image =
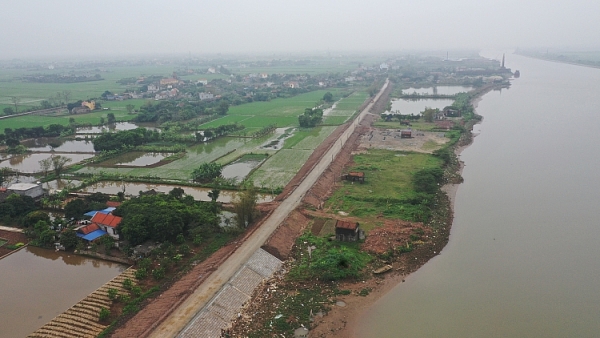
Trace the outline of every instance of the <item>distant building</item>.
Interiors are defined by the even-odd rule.
[[[207,73],[214,74],[216,73],[216,69],[214,67],[210,67],[207,69]]]
[[[207,85],[208,84],[208,80],[206,79],[200,79],[196,82],[196,84],[200,84]]]
[[[174,78],[167,78],[165,79],[161,79],[160,82],[160,86],[167,86],[171,85],[171,86],[179,84],[179,80],[178,80]]]
[[[89,107],[84,106],[82,107],[76,107],[72,108],[71,113],[72,114],[80,114],[89,113],[91,111]]]
[[[7,189],[7,193],[14,193],[18,194],[22,196],[27,196],[31,197],[36,200],[41,198],[44,194],[42,186],[38,184],[30,183],[17,183],[10,185]]]
[[[93,101],[83,101],[82,103],[82,107],[88,107],[91,111],[95,110],[95,101],[91,100]]]
[[[214,99],[214,95],[211,93],[202,92],[200,93],[199,94],[199,98],[201,101]]]
[[[410,129],[403,129],[405,130],[401,130],[400,133],[401,138],[412,138],[412,130]]]
[[[265,79],[269,78],[268,77],[268,74],[266,73],[260,73],[260,78]]]
[[[389,69],[389,65],[386,63],[382,63],[381,65],[380,63],[379,69],[380,67],[380,71],[387,71]]]
[[[158,92],[160,89],[160,87],[158,85],[154,84],[149,84],[148,87],[147,91],[150,93]]]

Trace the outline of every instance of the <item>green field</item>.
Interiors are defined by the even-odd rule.
[[[336,101],[335,107],[328,115],[324,117],[323,124],[330,125],[339,125],[344,123],[351,117],[356,113],[360,106],[364,103],[368,96],[366,92],[362,90],[357,90],[347,97],[343,98],[337,102]]]
[[[0,123],[1,125],[0,132],[4,132],[4,128],[13,128],[13,129],[25,127],[27,128],[39,126],[45,126],[53,124],[69,125],[69,118],[74,118],[77,123],[89,123],[96,125],[100,123],[101,116],[106,120],[108,113],[113,113],[118,121],[128,121],[134,118],[136,115],[126,113],[128,111],[104,110],[99,111],[86,114],[76,115],[46,116],[32,115],[28,115],[11,118],[2,119]]]
[[[425,168],[438,167],[442,164],[440,159],[428,154],[402,152],[372,149],[363,154],[355,155],[353,159],[354,165],[347,171],[360,171],[365,173],[365,183],[361,184],[344,181],[342,187],[336,190],[326,203],[326,208],[332,208],[335,212],[340,211],[346,212],[353,216],[370,217],[381,215],[398,207],[398,200],[405,198],[413,194],[412,176],[415,172]]]

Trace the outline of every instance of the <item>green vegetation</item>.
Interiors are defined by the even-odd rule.
[[[430,216],[433,199],[431,195],[433,191],[428,189],[434,185],[438,188],[438,178],[437,174],[443,164],[442,160],[434,156],[426,154],[398,152],[385,150],[369,150],[368,152],[354,157],[354,166],[349,170],[365,172],[365,184],[358,184],[344,183],[343,187],[337,190],[327,202],[327,206],[347,212],[354,216],[363,217],[370,217],[381,215],[390,218],[398,218],[411,221],[427,221]],[[436,180],[430,182],[426,179]],[[417,186],[414,185],[417,179]]]
[[[300,127],[307,128],[313,128],[322,121],[323,113],[322,109],[314,108],[306,108],[303,114],[298,117]]]
[[[304,252],[298,258],[299,260],[290,271],[289,276],[295,280],[309,280],[313,279],[330,280],[338,280],[352,278],[359,278],[367,264],[372,258],[366,253],[361,251],[357,243],[330,241],[324,238],[314,236],[310,233],[306,233],[297,239],[296,246],[303,250],[308,246],[312,246],[316,247],[310,255]]]
[[[196,182],[206,183],[211,181],[216,178],[221,176],[222,168],[221,164],[216,163],[213,162],[209,163],[204,163],[199,167],[195,169],[192,173],[192,179]]]

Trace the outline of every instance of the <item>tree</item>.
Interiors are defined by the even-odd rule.
[[[20,145],[20,141],[18,139],[14,138],[7,138],[5,142],[6,144],[9,148],[14,148]]]
[[[182,188],[176,187],[169,191],[169,195],[177,199],[181,199],[185,193],[185,192]]]
[[[59,177],[63,170],[66,164],[72,161],[72,159],[64,156],[58,155],[56,156],[52,156],[51,158],[52,162],[52,166],[56,176]]]
[[[75,248],[77,245],[79,241],[75,231],[71,229],[67,229],[61,233],[60,240],[60,244],[65,247],[66,250],[70,250]]]
[[[433,122],[434,118],[437,113],[439,113],[439,109],[426,108],[422,113],[423,117],[426,122]]]
[[[105,122],[105,118],[104,117],[100,117],[100,124],[103,125],[104,125]]]
[[[80,219],[83,215],[83,214],[89,210],[89,204],[84,201],[85,200],[79,199],[73,199],[65,205],[64,209],[65,213],[65,217],[69,219],[71,218]]]
[[[20,103],[21,99],[19,97],[15,96],[13,96],[12,98],[11,96],[11,101],[14,105],[15,107],[14,111],[16,112],[14,113],[18,113],[18,104]]]
[[[233,202],[233,208],[236,215],[236,220],[239,228],[244,228],[251,224],[257,215],[257,211],[256,207],[258,198],[258,193],[256,187],[251,183],[247,183],[243,185],[243,190],[239,193],[237,195]]]
[[[3,109],[4,114],[7,115],[11,115],[15,114],[15,112],[12,107],[7,107]]]
[[[71,91],[69,90],[64,90],[61,94],[61,95],[64,99],[64,101],[66,104],[68,103],[71,96]]]
[[[52,160],[51,158],[48,158],[38,161],[40,168],[43,173],[44,177],[46,177],[52,165]]]
[[[229,103],[228,103],[225,101],[221,101],[218,107],[217,108],[217,114],[222,115],[226,115],[228,111],[229,107]]]
[[[327,102],[329,103],[333,101],[333,97],[332,93],[328,92],[326,93],[325,93],[323,97],[323,101]]]
[[[108,124],[112,124],[116,123],[116,119],[114,113],[108,113],[107,116],[107,120]]]
[[[220,176],[222,171],[222,166],[219,164],[213,162],[211,163],[204,163],[199,167],[195,169],[192,173],[192,179],[196,182],[207,183]]]
[[[126,107],[126,109],[130,115],[132,113],[135,107],[133,104],[127,104]]]
[[[305,128],[314,127],[322,121],[323,112],[322,109],[318,109],[306,108],[304,113],[298,117],[299,123],[300,126]]]
[[[220,194],[220,190],[218,189],[212,189],[212,190],[208,192],[208,196],[210,197],[212,202],[216,202],[218,199]]]

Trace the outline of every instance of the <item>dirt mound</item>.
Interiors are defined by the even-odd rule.
[[[386,220],[382,227],[378,227],[370,231],[365,241],[362,246],[362,249],[368,252],[379,255],[383,254],[391,250],[397,249],[399,247],[405,247],[414,241],[419,241],[423,242],[427,241],[430,236],[432,231],[430,227],[426,227],[421,223],[415,223],[398,220]]]
[[[281,260],[286,260],[290,254],[296,238],[302,234],[309,222],[308,218],[300,212],[296,211],[293,211],[271,236],[262,248],[276,257]]]

